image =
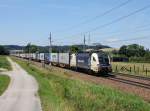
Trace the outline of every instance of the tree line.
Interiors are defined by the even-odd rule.
[[[9,53],[9,52],[4,46],[0,45],[0,55],[8,55]]]
[[[149,49],[145,49],[144,46],[143,46],[136,44],[132,44],[130,45],[125,45],[121,46],[119,51],[118,52],[114,51],[113,54],[115,55],[119,55],[121,57],[125,57],[129,58],[129,61],[134,62],[150,62],[150,50]]]

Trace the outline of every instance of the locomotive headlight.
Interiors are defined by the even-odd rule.
[[[100,64],[97,64],[97,67],[100,67]]]

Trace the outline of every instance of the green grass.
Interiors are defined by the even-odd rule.
[[[27,62],[18,60],[18,59],[13,58],[16,62],[20,64],[24,69],[35,77],[39,84],[39,95],[41,99],[43,111],[149,111],[150,107],[150,104],[141,99],[141,98],[134,95],[129,94],[101,85],[97,85],[89,82],[89,83],[78,80],[71,79],[63,73],[60,72],[59,74],[53,71],[48,70],[40,68],[34,65],[27,66]]]
[[[11,66],[9,62],[6,57],[7,56],[0,56],[0,68],[5,68],[3,69],[11,70]]]
[[[137,63],[123,62],[112,62],[112,64],[113,72],[117,72],[131,74],[145,76],[150,76],[150,63]],[[129,71],[130,67],[131,67],[131,72],[126,70],[121,70],[121,69],[124,65]],[[117,69],[116,71],[116,67],[117,65]],[[146,70],[147,68],[147,72],[146,74]]]
[[[10,82],[10,78],[8,76],[4,75],[0,75],[0,95],[2,95],[4,91],[5,91],[8,86]]]

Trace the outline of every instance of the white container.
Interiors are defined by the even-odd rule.
[[[77,62],[75,61],[77,61],[76,56],[76,54],[71,54],[70,59],[70,67],[76,68],[75,67],[77,66]]]
[[[39,59],[40,61],[44,61],[44,53],[40,53],[39,55]]]
[[[51,57],[50,62],[54,63],[58,63],[58,62],[59,58],[58,60],[59,54],[57,53],[51,53]]]
[[[68,53],[59,53],[59,64],[70,65],[70,54]]]
[[[33,58],[32,56],[33,60],[36,60],[36,53],[34,53],[32,54]]]

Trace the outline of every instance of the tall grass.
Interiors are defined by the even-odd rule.
[[[137,63],[123,62],[112,62],[112,64],[113,72],[117,72],[130,74],[144,76],[150,76],[150,64],[148,63]],[[124,66],[126,69],[123,69]]]
[[[0,94],[1,96],[4,91],[5,91],[9,84],[10,80],[10,78],[8,76],[4,75],[0,75]]]
[[[3,69],[11,70],[11,66],[9,62],[6,57],[7,56],[0,56],[0,68],[5,68]]]
[[[39,84],[39,94],[41,99],[43,111],[148,111],[150,108],[150,104],[144,101],[140,98],[134,95],[127,94],[111,88],[109,88],[105,86],[96,85],[92,83],[82,82],[84,81],[70,79],[70,78],[66,76],[62,73],[56,74],[56,72],[52,72],[38,67],[33,65],[28,66],[26,62],[15,59],[14,60],[22,66],[29,73],[33,75],[37,80]]]

